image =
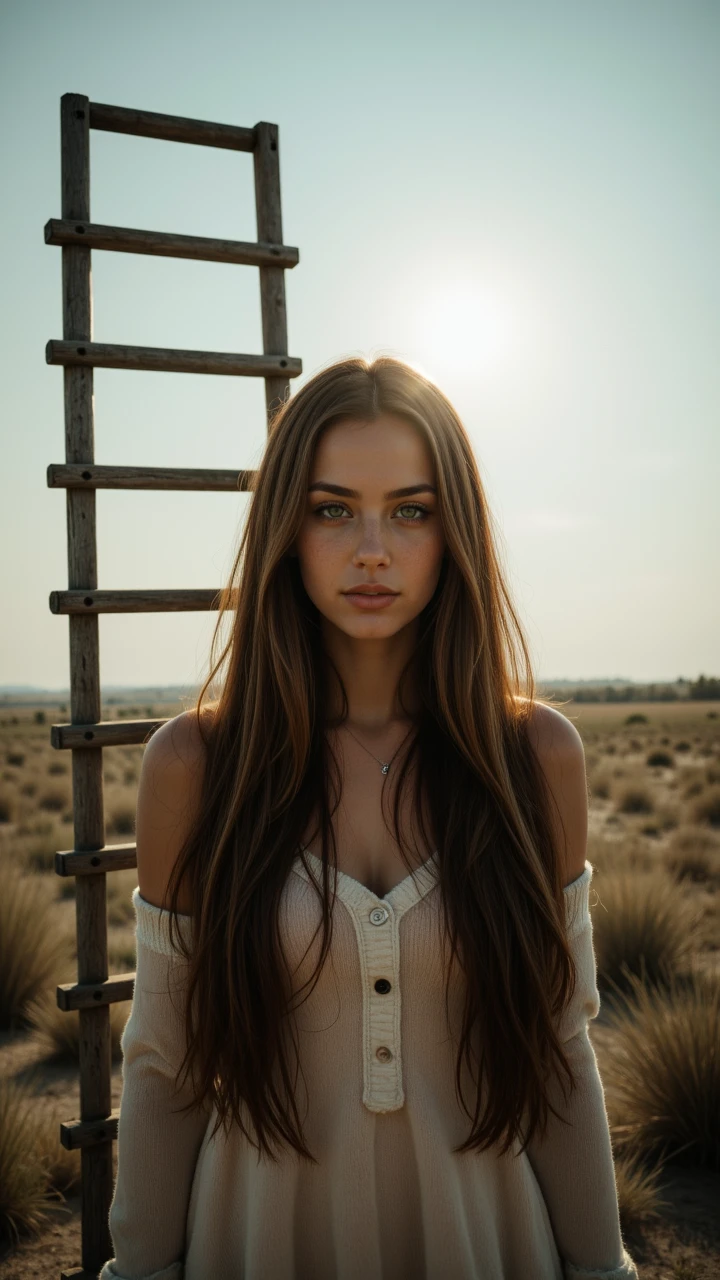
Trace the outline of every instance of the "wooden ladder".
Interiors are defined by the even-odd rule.
[[[65,463],[48,466],[47,486],[67,489],[68,590],[50,593],[50,611],[69,616],[70,666],[70,723],[51,725],[51,746],[72,752],[73,849],[55,854],[56,874],[76,877],[77,982],[57,986],[57,1005],[63,1010],[79,1010],[80,1117],[60,1124],[61,1145],[81,1152],[82,1267],[61,1272],[61,1280],[93,1279],[114,1250],[107,1221],[113,1192],[113,1150],[119,1112],[111,1110],[111,1063],[110,1004],[132,999],[135,974],[108,974],[106,873],[136,866],[136,844],[106,845],[103,805],[103,748],[145,742],[164,719],[101,721],[98,618],[99,614],[218,609],[220,590],[98,590],[95,489],[249,490],[253,471],[94,465],[93,368],[98,367],[264,377],[268,425],[289,394],[289,379],[302,373],[301,360],[288,356],[284,270],[298,264],[299,250],[282,244],[278,125],[262,121],[251,129],[91,102],[84,95],[66,94],[61,97],[62,219],[49,219],[44,229],[46,243],[62,246],[63,339],[47,342],[46,361],[64,367]],[[250,265],[259,267],[264,354],[194,351],[92,342],[91,250],[98,249]],[[258,243],[226,240],[94,224],[90,220],[89,132],[90,128],[253,153]]]

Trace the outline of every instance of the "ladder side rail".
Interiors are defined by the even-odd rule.
[[[262,121],[255,125],[254,169],[257,234],[259,242],[282,243],[282,223],[279,164],[279,130],[276,124]],[[264,354],[288,357],[287,321],[284,268],[276,266],[259,266],[263,346]],[[273,415],[289,397],[290,389],[287,376],[265,376],[267,426],[270,430]]]
[[[98,1270],[112,1251],[108,1216],[113,1190],[112,1139],[81,1149],[82,1266],[89,1271]],[[89,99],[84,95],[66,94],[61,97],[61,161],[62,217],[84,221],[90,220]],[[111,1113],[111,1032],[108,1005],[79,1010],[80,1119],[84,1122],[106,1119]],[[76,884],[76,921],[79,983],[105,983],[108,977],[106,876],[98,874],[79,878]],[[101,713],[98,615],[69,616],[71,722],[98,723]],[[99,746],[72,752],[74,844],[79,852],[104,847],[103,752]],[[69,589],[96,590],[98,582],[95,491],[66,490]],[[63,369],[66,462],[93,462],[94,458],[93,367],[67,366]],[[62,247],[63,339],[77,342],[92,341],[91,250],[80,245]]]

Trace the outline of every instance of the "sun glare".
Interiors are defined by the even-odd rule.
[[[514,318],[510,305],[491,291],[481,286],[460,285],[452,289],[440,289],[424,296],[415,313],[418,338],[424,349],[431,353],[433,365],[458,374],[467,368],[474,376],[499,372],[513,356],[515,331]]]

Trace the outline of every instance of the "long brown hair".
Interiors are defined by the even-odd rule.
[[[500,570],[486,501],[469,439],[452,405],[433,382],[401,360],[342,359],[314,376],[274,415],[229,582],[220,599],[207,676],[194,708],[206,752],[200,809],[171,875],[167,898],[174,918],[181,880],[189,886],[193,908],[193,947],[174,943],[189,964],[186,1003],[187,1053],[179,1071],[193,1072],[194,1102],[212,1100],[220,1123],[237,1123],[251,1143],[274,1160],[284,1142],[311,1161],[294,1096],[299,1059],[289,1008],[291,989],[278,923],[281,894],[311,816],[318,813],[323,862],[322,945],[313,985],[330,948],[332,929],[329,868],[337,865],[331,818],[339,798],[340,774],[325,732],[329,666],[321,642],[320,616],[301,583],[298,560],[290,552],[305,515],[311,461],[321,432],[341,418],[373,419],[383,413],[400,414],[420,429],[434,460],[439,510],[448,550],[434,595],[418,618],[418,643],[400,681],[399,695],[411,675],[419,697],[416,731],[402,766],[393,814],[394,836],[411,870],[398,820],[399,797],[414,762],[416,809],[424,832],[422,797],[426,796],[438,861],[446,935],[464,976],[464,1008],[454,1087],[472,1126],[458,1152],[527,1140],[547,1123],[549,1074],[563,1071],[572,1087],[573,1076],[555,1026],[573,992],[575,971],[565,932],[562,867],[551,833],[550,800],[527,733],[534,692],[527,647]],[[469,1109],[460,1089],[463,1067],[477,1065],[476,1096]],[[230,634],[216,654],[224,617],[231,621]],[[218,695],[202,703],[215,681]]]

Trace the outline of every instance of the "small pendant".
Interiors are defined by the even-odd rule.
[[[388,773],[389,767],[389,763],[381,765],[381,772],[386,775]]]

